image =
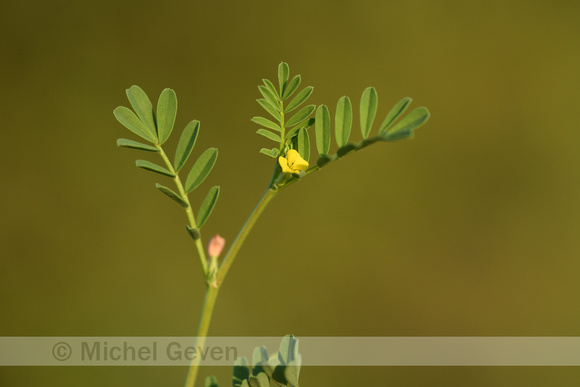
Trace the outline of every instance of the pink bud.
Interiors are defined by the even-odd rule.
[[[210,257],[218,257],[221,253],[225,245],[225,239],[223,238],[218,234],[216,234],[210,241],[208,245],[208,253]]]

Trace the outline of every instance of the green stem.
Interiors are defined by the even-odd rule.
[[[277,194],[276,190],[270,188],[277,171],[275,169],[273,177],[266,191],[244,224],[228,251],[221,266],[214,279],[209,279],[203,306],[202,309],[195,347],[203,350],[217,296],[220,286],[236,257],[247,236],[257,220],[271,199]],[[185,387],[194,387],[199,368],[199,364],[200,360],[197,356],[190,365],[185,385]]]
[[[298,178],[297,177],[293,177],[290,179],[280,187],[280,190],[284,189],[297,182],[301,180],[305,177],[321,169],[322,167],[320,167],[316,164],[313,165],[313,166],[309,168],[305,171],[304,175]],[[325,166],[336,161],[341,159],[336,154],[332,156],[328,156],[329,160],[326,164],[322,165]]]
[[[254,225],[270,201],[276,196],[279,191],[274,183],[275,180],[280,171],[276,162],[272,178],[266,190],[240,230],[234,241],[227,252],[223,261],[216,274],[215,278],[208,279],[208,284],[202,309],[195,347],[203,350],[219,288],[223,282],[238,253]],[[200,358],[196,356],[190,365],[185,385],[185,387],[194,387],[199,369]],[[306,172],[306,174],[312,173],[319,169],[316,165]]]
[[[246,238],[257,220],[267,205],[276,195],[278,191],[268,188],[246,221],[229,249],[217,274],[216,282],[218,287],[222,283],[237,255]]]
[[[178,174],[173,167],[167,156],[159,144],[158,146],[159,152],[167,167],[170,172],[176,176],[173,179],[177,187],[179,193],[181,197],[188,205],[185,209],[186,214],[191,228],[197,228],[196,222],[188,196],[182,184]],[[205,278],[208,274],[208,265],[203,244],[201,237],[195,241],[195,243],[198,254]]]
[[[203,351],[207,335],[209,328],[214,307],[217,297],[219,289],[218,287],[208,286],[206,292],[201,314],[196,340],[194,348],[198,348],[199,351]],[[185,384],[185,387],[194,387],[199,369],[199,364],[201,360],[201,356],[195,356],[191,362]]]

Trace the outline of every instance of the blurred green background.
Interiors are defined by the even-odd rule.
[[[168,179],[134,168],[134,159],[150,155],[115,147],[117,137],[134,137],[113,118],[112,109],[127,104],[124,89],[137,83],[155,100],[164,87],[174,88],[179,98],[178,131],[193,118],[202,122],[194,157],[211,145],[221,152],[213,173],[191,200],[199,203],[211,185],[221,184],[221,199],[204,229],[206,237],[218,232],[230,242],[267,185],[273,163],[257,151],[268,144],[249,118],[262,113],[255,101],[262,78],[275,79],[278,62],[289,62],[291,74],[302,74],[303,84],[315,86],[312,103],[329,105],[332,113],[340,96],[349,95],[356,107],[365,87],[375,85],[379,95],[378,122],[404,95],[429,108],[433,116],[411,141],[377,144],[328,167],[278,195],[256,225],[220,293],[210,333],[216,336],[409,336],[580,336],[580,247],[577,235],[580,224],[580,132],[577,124],[580,98],[580,4],[576,1],[292,1],[49,1],[1,1],[0,6],[0,112],[2,119],[2,185],[0,205],[0,336],[193,336],[203,296],[203,281],[192,243],[185,232],[183,211],[153,188],[155,182],[169,184]],[[303,386],[389,385],[424,386],[579,385],[579,368],[369,367],[365,368],[303,368],[301,380]],[[1,386],[181,386],[187,369],[178,367],[31,368],[0,368]],[[200,375],[217,374],[223,385],[230,385],[231,368],[204,369]],[[357,124],[352,137],[361,139]]]

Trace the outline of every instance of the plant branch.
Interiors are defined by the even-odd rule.
[[[279,191],[269,188],[268,188],[263,195],[242,227],[228,251],[218,271],[216,279],[217,286],[220,286],[228,272],[246,238],[257,220],[267,205],[276,195]]]
[[[178,174],[173,167],[170,161],[160,145],[157,145],[159,152],[167,167],[169,171],[175,175],[173,179],[177,187],[179,193],[181,197],[188,205],[185,209],[186,215],[189,222],[189,226],[197,229],[197,226],[194,214],[187,194],[180,179]],[[207,277],[208,273],[208,266],[204,248],[203,243],[201,237],[195,241],[196,247],[202,268],[204,277]]]
[[[218,294],[219,288],[207,285],[204,302],[202,310],[194,347],[201,351],[203,351],[213,312],[214,307]],[[185,384],[185,387],[194,387],[199,368],[199,364],[201,360],[201,356],[195,356],[191,362]]]

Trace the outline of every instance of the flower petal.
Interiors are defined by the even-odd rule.
[[[285,158],[281,156],[278,159],[278,160],[283,172],[286,173],[293,173],[293,171],[288,165],[288,160]]]
[[[308,167],[308,162],[301,157],[299,153],[295,150],[294,149],[290,149],[287,153],[288,159],[288,164],[291,169],[295,171],[301,170],[305,171]]]
[[[288,165],[291,166],[292,166],[300,156],[298,152],[296,150],[292,149],[291,149],[287,151]]]
[[[306,171],[308,168],[309,164],[304,159],[300,158],[296,161],[295,162],[292,166],[293,169],[295,170],[299,170]]]

